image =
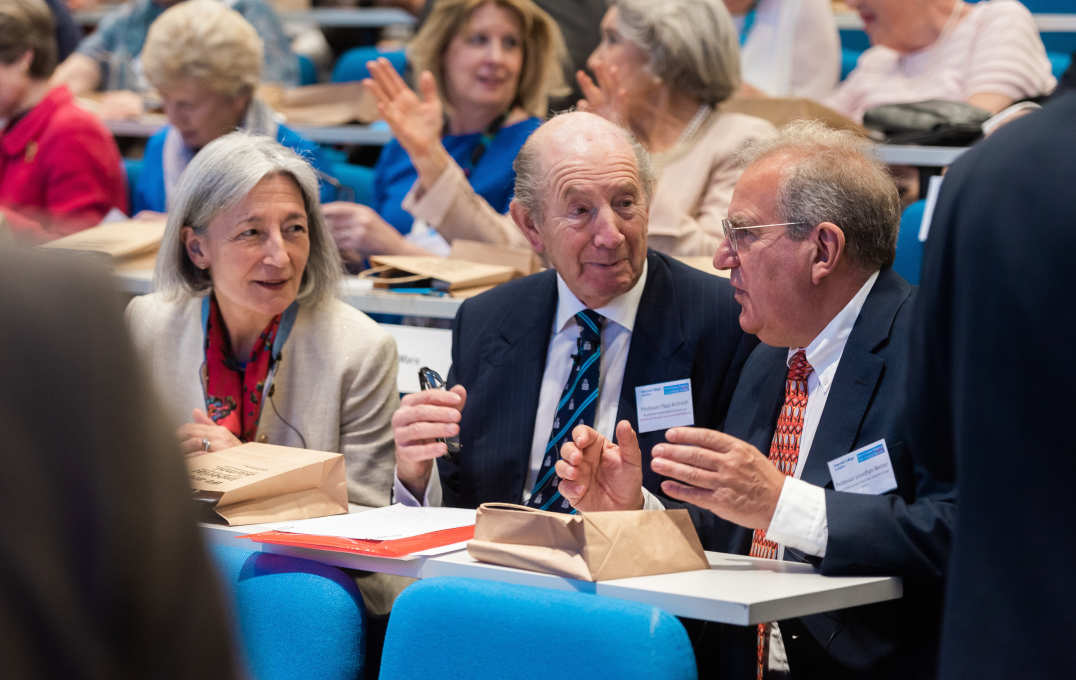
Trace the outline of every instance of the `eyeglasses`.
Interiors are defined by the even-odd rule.
[[[722,225],[725,238],[729,245],[732,252],[737,255],[740,245],[738,231],[759,229],[769,227],[806,225],[807,223],[802,221],[745,226],[734,226],[728,218],[722,218]]]

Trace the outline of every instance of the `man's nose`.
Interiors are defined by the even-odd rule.
[[[732,269],[739,265],[738,254],[734,251],[729,239],[723,239],[719,245],[714,255],[713,262],[715,269],[721,270]]]
[[[595,218],[595,233],[593,241],[596,246],[603,248],[614,249],[618,247],[624,242],[625,238],[621,228],[621,220],[611,205],[605,205],[600,208]]]

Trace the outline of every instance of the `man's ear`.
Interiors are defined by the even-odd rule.
[[[535,252],[540,254],[544,253],[544,245],[535,222],[530,211],[517,200],[513,199],[510,204],[509,211],[511,217],[532,247]]]
[[[810,237],[815,247],[814,259],[811,265],[812,282],[817,284],[836,271],[843,256],[845,247],[845,237],[842,229],[832,222],[823,222],[818,225]]]
[[[188,257],[197,268],[204,270],[209,267],[209,258],[207,254],[203,238],[191,226],[184,226],[181,230],[181,239],[185,247]]]

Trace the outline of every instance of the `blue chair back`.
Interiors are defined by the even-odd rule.
[[[356,680],[362,674],[365,652],[365,615],[362,598],[353,581],[339,569],[308,560],[217,544],[212,547],[213,557],[222,575],[225,592],[231,600],[238,636],[250,676],[255,680],[286,680],[296,678],[317,678],[321,680]]]
[[[371,46],[364,46],[350,49],[343,53],[338,59],[333,69],[331,79],[333,83],[355,81],[370,77],[366,62],[385,56],[400,75],[404,73],[406,66],[406,54],[404,50],[393,50],[389,51],[381,50]]]
[[[123,158],[122,160],[126,176],[128,204],[133,212],[134,198],[134,189],[143,165],[143,159],[135,159]]]
[[[389,621],[380,672],[380,680],[521,680],[539,677],[612,678],[619,680],[696,680],[695,658],[684,628],[675,617],[652,606],[581,593],[459,578],[431,578],[413,584],[396,599]]]
[[[299,85],[302,86],[317,84],[318,80],[318,76],[316,67],[314,63],[308,56],[300,54],[297,58],[299,66]]]
[[[893,269],[910,283],[914,285],[918,285],[920,277],[923,249],[923,244],[919,239],[919,232],[925,206],[925,200],[919,200],[909,205],[903,212],[900,223]]]
[[[365,205],[371,205],[374,197],[374,189],[375,173],[373,168],[345,163],[332,163],[331,172],[333,176],[342,186],[351,190],[352,196],[342,196],[338,190],[338,200],[347,200]]]

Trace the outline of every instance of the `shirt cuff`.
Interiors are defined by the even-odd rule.
[[[643,510],[664,510],[665,507],[662,501],[654,494],[644,487],[642,488],[643,502]]]
[[[448,165],[432,186],[426,190],[422,191],[417,180],[403,199],[401,207],[415,217],[424,221],[436,229],[442,224],[455,199],[459,186],[469,184],[461,169],[453,162]]]
[[[393,484],[393,502],[402,504],[406,506],[413,506],[440,507],[442,503],[442,495],[438,467],[435,460],[431,472],[421,503],[400,480],[394,465]]]
[[[828,536],[828,523],[826,515],[825,492],[823,488],[789,476],[784,482],[774,514],[766,531],[766,538],[779,544],[795,549],[812,556],[824,557]]]

